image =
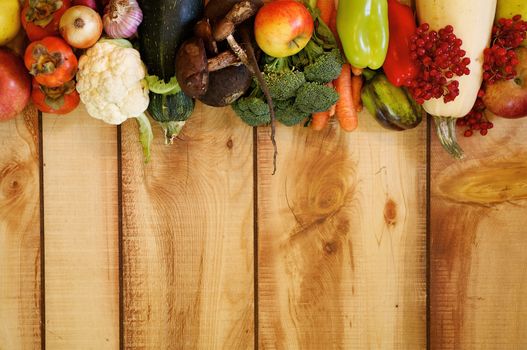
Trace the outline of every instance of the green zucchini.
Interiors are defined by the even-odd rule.
[[[139,28],[139,39],[141,56],[148,69],[148,74],[159,78],[159,83],[151,85],[150,102],[148,109],[149,113],[153,119],[161,123],[166,133],[167,141],[171,142],[184,123],[192,113],[194,106],[194,101],[180,90],[175,77],[175,59],[178,46],[193,34],[193,25],[203,16],[203,0],[141,0],[140,4],[143,14],[143,21]],[[149,78],[149,82],[157,80]]]

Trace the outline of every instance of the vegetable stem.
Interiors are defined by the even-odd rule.
[[[186,122],[184,121],[170,121],[166,122],[159,122],[159,123],[162,127],[164,131],[165,137],[165,144],[173,144],[174,139],[178,136]]]
[[[135,118],[137,122],[139,127],[139,139],[141,143],[145,159],[145,163],[149,163],[151,156],[151,144],[154,137],[150,121],[149,120],[145,113],[143,113]]]
[[[456,159],[464,159],[464,153],[462,149],[457,142],[456,131],[456,119],[449,117],[433,117],[435,123],[437,135],[441,144],[446,151]]]

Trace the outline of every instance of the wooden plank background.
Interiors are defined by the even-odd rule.
[[[433,137],[431,164],[430,269],[431,277],[430,286],[431,344],[433,349],[527,349],[527,253],[527,144],[525,138],[527,119],[509,120],[494,118],[495,126],[485,138],[475,137],[460,140],[468,155],[463,162],[454,162],[443,152],[437,140]]]
[[[118,225],[117,128],[100,122],[88,116],[82,105],[68,116],[43,115],[43,184],[45,271],[45,315],[46,349],[92,349],[116,348],[119,343],[119,254]]]
[[[384,131],[364,112],[358,132],[343,134],[336,125],[318,134],[302,127],[278,127],[279,156],[278,173],[272,176],[269,130],[245,127],[229,109],[215,109],[200,105],[173,146],[164,145],[157,126],[152,162],[144,165],[134,120],[118,128],[89,118],[82,107],[69,116],[40,116],[30,108],[18,119],[0,124],[0,141],[3,146],[0,158],[0,349],[427,349],[522,349],[527,347],[527,313],[525,281],[527,149],[522,138],[527,122],[498,120],[489,137],[462,140],[469,157],[464,162],[455,162],[441,150],[432,136],[432,150],[427,154],[427,125],[402,133]],[[430,170],[430,199],[427,203],[427,166]]]
[[[41,224],[39,178],[40,142],[39,121],[36,109],[30,106],[16,119],[0,123],[0,143],[2,150],[0,154],[0,349],[39,349],[41,344],[41,306],[42,300],[41,285]]]
[[[425,347],[426,325],[425,299],[426,295],[425,218],[426,153],[425,126],[403,133],[384,131],[367,113],[362,113],[360,130],[351,134],[343,133],[337,123],[319,134],[301,126],[293,128],[279,127],[277,135],[280,153],[277,174],[272,176],[272,146],[269,140],[269,130],[261,128],[258,135],[258,226],[259,248],[258,259],[259,333],[261,349],[417,349]]]

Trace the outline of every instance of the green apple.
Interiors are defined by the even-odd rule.
[[[523,20],[527,22],[527,0],[498,0],[497,5],[496,16],[496,20],[503,18],[511,18],[516,15],[521,15]],[[521,46],[527,46],[527,40],[525,40]]]

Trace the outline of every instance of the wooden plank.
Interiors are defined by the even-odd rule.
[[[51,349],[117,349],[119,342],[119,284],[118,219],[117,128],[103,123],[88,116],[81,105],[76,111],[67,116],[43,115],[43,122],[45,269],[46,321],[46,348]]]
[[[38,112],[30,105],[18,119],[0,122],[0,301],[0,350],[39,349],[41,342],[40,321],[41,317],[40,234],[39,149]]]
[[[272,176],[272,151],[267,128],[258,129],[258,237],[259,343],[261,349],[422,349],[426,347],[425,234],[425,159],[426,155],[425,126],[401,133],[385,131],[366,113],[361,113],[359,130],[347,135],[335,124],[319,134],[301,126],[293,128],[279,127],[277,133],[279,153],[277,174]]]
[[[527,252],[527,151],[525,140],[526,120],[507,120],[496,118],[494,127],[484,139],[478,135],[468,139],[458,136],[467,156],[463,161],[454,161],[443,151],[434,135],[431,165],[431,286],[430,290],[431,328],[431,349],[527,349],[527,277],[526,272]]]
[[[124,345],[125,349],[248,349],[253,347],[253,317],[254,313],[253,290],[253,136],[251,128],[243,126],[230,109],[216,109],[198,104],[195,112],[174,145],[166,146],[159,125],[155,125],[155,137],[151,163],[144,165],[138,141],[136,123],[128,122],[123,126],[122,145],[123,193]]]

